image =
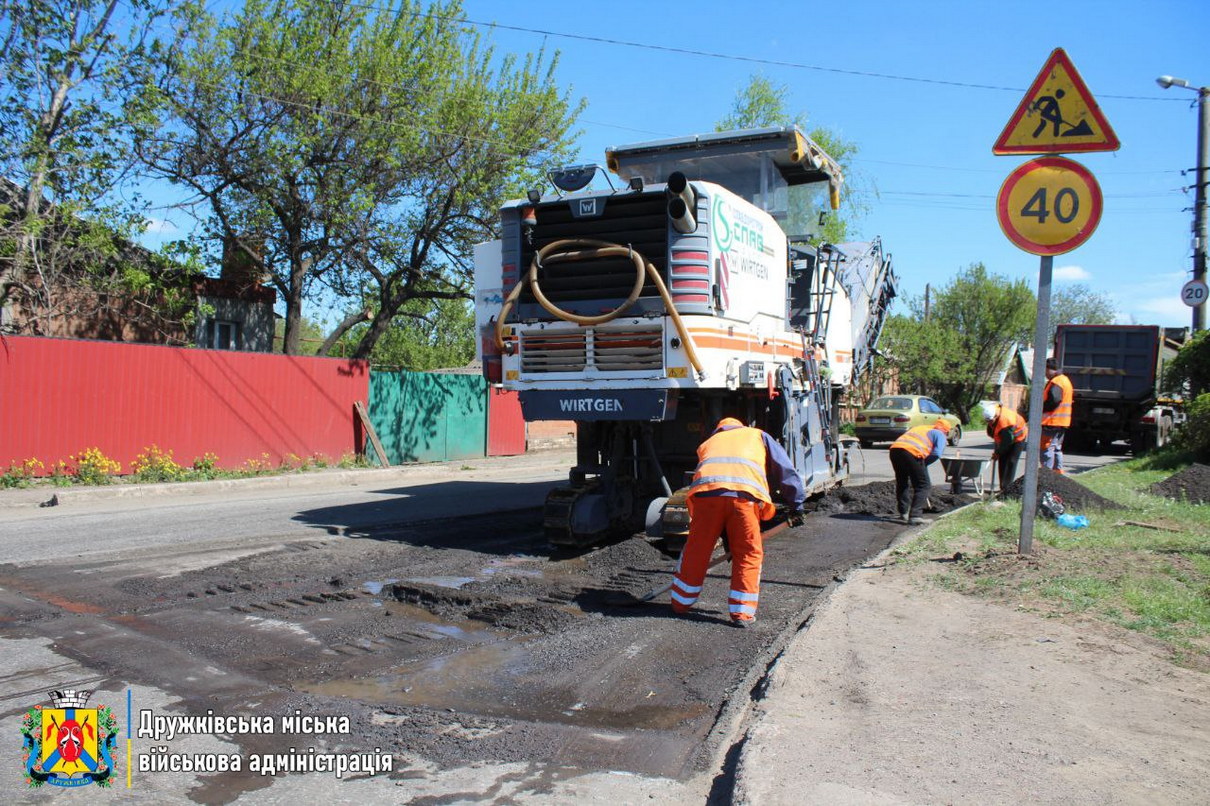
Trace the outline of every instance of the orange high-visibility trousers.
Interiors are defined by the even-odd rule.
[[[732,556],[731,588],[729,596],[729,612],[732,620],[754,620],[759,599],[759,587],[763,556],[763,546],[759,518],[760,502],[729,496],[691,496],[688,500],[690,519],[689,537],[680,558],[671,589],[671,608],[678,613],[688,612],[700,596],[709,562],[718,538],[725,531]]]

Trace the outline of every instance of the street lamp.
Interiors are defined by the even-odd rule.
[[[1210,162],[1210,87],[1195,87],[1186,80],[1169,76],[1161,76],[1155,80],[1159,86],[1165,89],[1175,86],[1192,90],[1198,93],[1199,120],[1193,232],[1194,242],[1193,279],[1205,282],[1206,277],[1207,223],[1207,171]],[[1192,328],[1195,333],[1205,328],[1205,302],[1193,307]]]

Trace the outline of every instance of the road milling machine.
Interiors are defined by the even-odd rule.
[[[686,533],[685,485],[696,465],[696,449],[723,416],[734,416],[778,439],[795,463],[811,496],[841,483],[848,476],[848,444],[839,440],[838,405],[845,389],[870,363],[896,285],[889,258],[879,242],[815,246],[828,209],[837,209],[843,176],[834,160],[794,126],[690,136],[609,148],[605,165],[579,165],[549,173],[554,192],[530,191],[527,198],[504,204],[500,240],[476,247],[476,314],[481,359],[488,382],[518,392],[524,420],[574,420],[577,424],[577,455],[566,485],[549,493],[542,518],[548,539],[557,547],[581,547],[646,530],[648,534]]]

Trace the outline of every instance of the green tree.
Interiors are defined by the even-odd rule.
[[[1169,390],[1187,395],[1190,400],[1204,393],[1210,392],[1210,331],[1203,330],[1194,334],[1165,367],[1164,387]]]
[[[103,305],[106,293],[121,297],[130,290],[155,297],[156,275],[146,272],[150,261],[133,250],[129,242],[146,228],[145,203],[130,189],[136,164],[131,147],[151,121],[146,88],[168,70],[165,54],[172,49],[155,34],[165,20],[169,0],[0,0],[0,130],[4,135],[0,159],[0,188],[0,332],[18,326],[7,320],[18,319],[24,332],[46,332],[55,318],[68,310],[80,317],[91,315],[82,304]]]
[[[1210,461],[1210,331],[1203,330],[1193,335],[1165,368],[1164,387],[1184,396],[1187,401],[1187,421],[1177,435],[1178,444],[1193,453],[1199,461]]]
[[[300,320],[299,331],[299,355],[327,355],[320,349],[325,342],[326,329],[323,323],[306,316]],[[275,344],[282,342],[284,338],[285,322],[280,318],[275,318],[273,339]]]
[[[961,272],[935,295],[926,320],[922,298],[910,301],[911,314],[890,317],[879,347],[897,369],[901,388],[920,394],[929,394],[968,423],[970,411],[978,401],[987,397],[997,376],[1006,367],[1011,347],[1026,340],[1034,325],[1036,313],[1036,297],[1025,282],[990,274],[982,263],[974,263]]]
[[[412,299],[453,300],[472,296],[471,245],[493,237],[499,205],[567,149],[578,108],[554,82],[556,62],[540,52],[522,60],[497,54],[464,25],[460,0],[371,4],[317,0],[248,0],[233,17],[220,21],[199,12],[192,24],[192,45],[181,53],[178,75],[161,89],[172,123],[144,147],[144,159],[162,175],[194,191],[206,206],[205,225],[212,242],[236,244],[269,277],[285,302],[284,353],[299,352],[304,301],[323,300],[354,311],[330,333],[329,345],[360,324],[355,357],[368,357],[404,306]]]
[[[878,362],[889,365],[902,393],[936,395],[938,390],[947,383],[954,369],[953,357],[960,352],[960,340],[957,333],[933,320],[926,320],[914,315],[896,314],[888,318],[879,342],[879,350],[883,357]]]
[[[469,302],[461,299],[444,300],[414,299],[405,304],[376,343],[369,359],[373,366],[418,371],[466,366],[475,357],[474,311]],[[338,355],[352,354],[363,337],[356,331],[368,325],[359,325],[345,334],[332,352]]]
[[[1054,344],[1055,329],[1058,324],[1111,324],[1116,320],[1117,310],[1108,294],[1093,291],[1087,284],[1080,283],[1059,288],[1052,293],[1049,318],[1050,330],[1048,342]]]
[[[786,227],[789,234],[813,232],[819,228],[815,220],[822,209],[830,212],[818,237],[822,242],[841,243],[848,240],[849,229],[866,211],[868,194],[853,168],[853,161],[859,150],[855,143],[824,127],[809,127],[807,115],[802,112],[792,114],[787,107],[788,85],[776,83],[762,75],[753,75],[737,94],[729,113],[716,123],[715,130],[720,131],[776,126],[796,125],[827,152],[843,168],[847,188],[841,192],[841,211],[831,212],[824,199],[793,199]]]

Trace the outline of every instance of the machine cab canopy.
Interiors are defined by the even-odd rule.
[[[800,213],[807,209],[838,209],[839,188],[843,181],[842,169],[822,148],[794,126],[787,126],[694,135],[609,148],[606,153],[608,168],[628,182],[637,177],[650,184],[664,183],[673,171],[681,171],[688,179],[707,181],[723,186],[779,220],[785,220],[792,211]]]

